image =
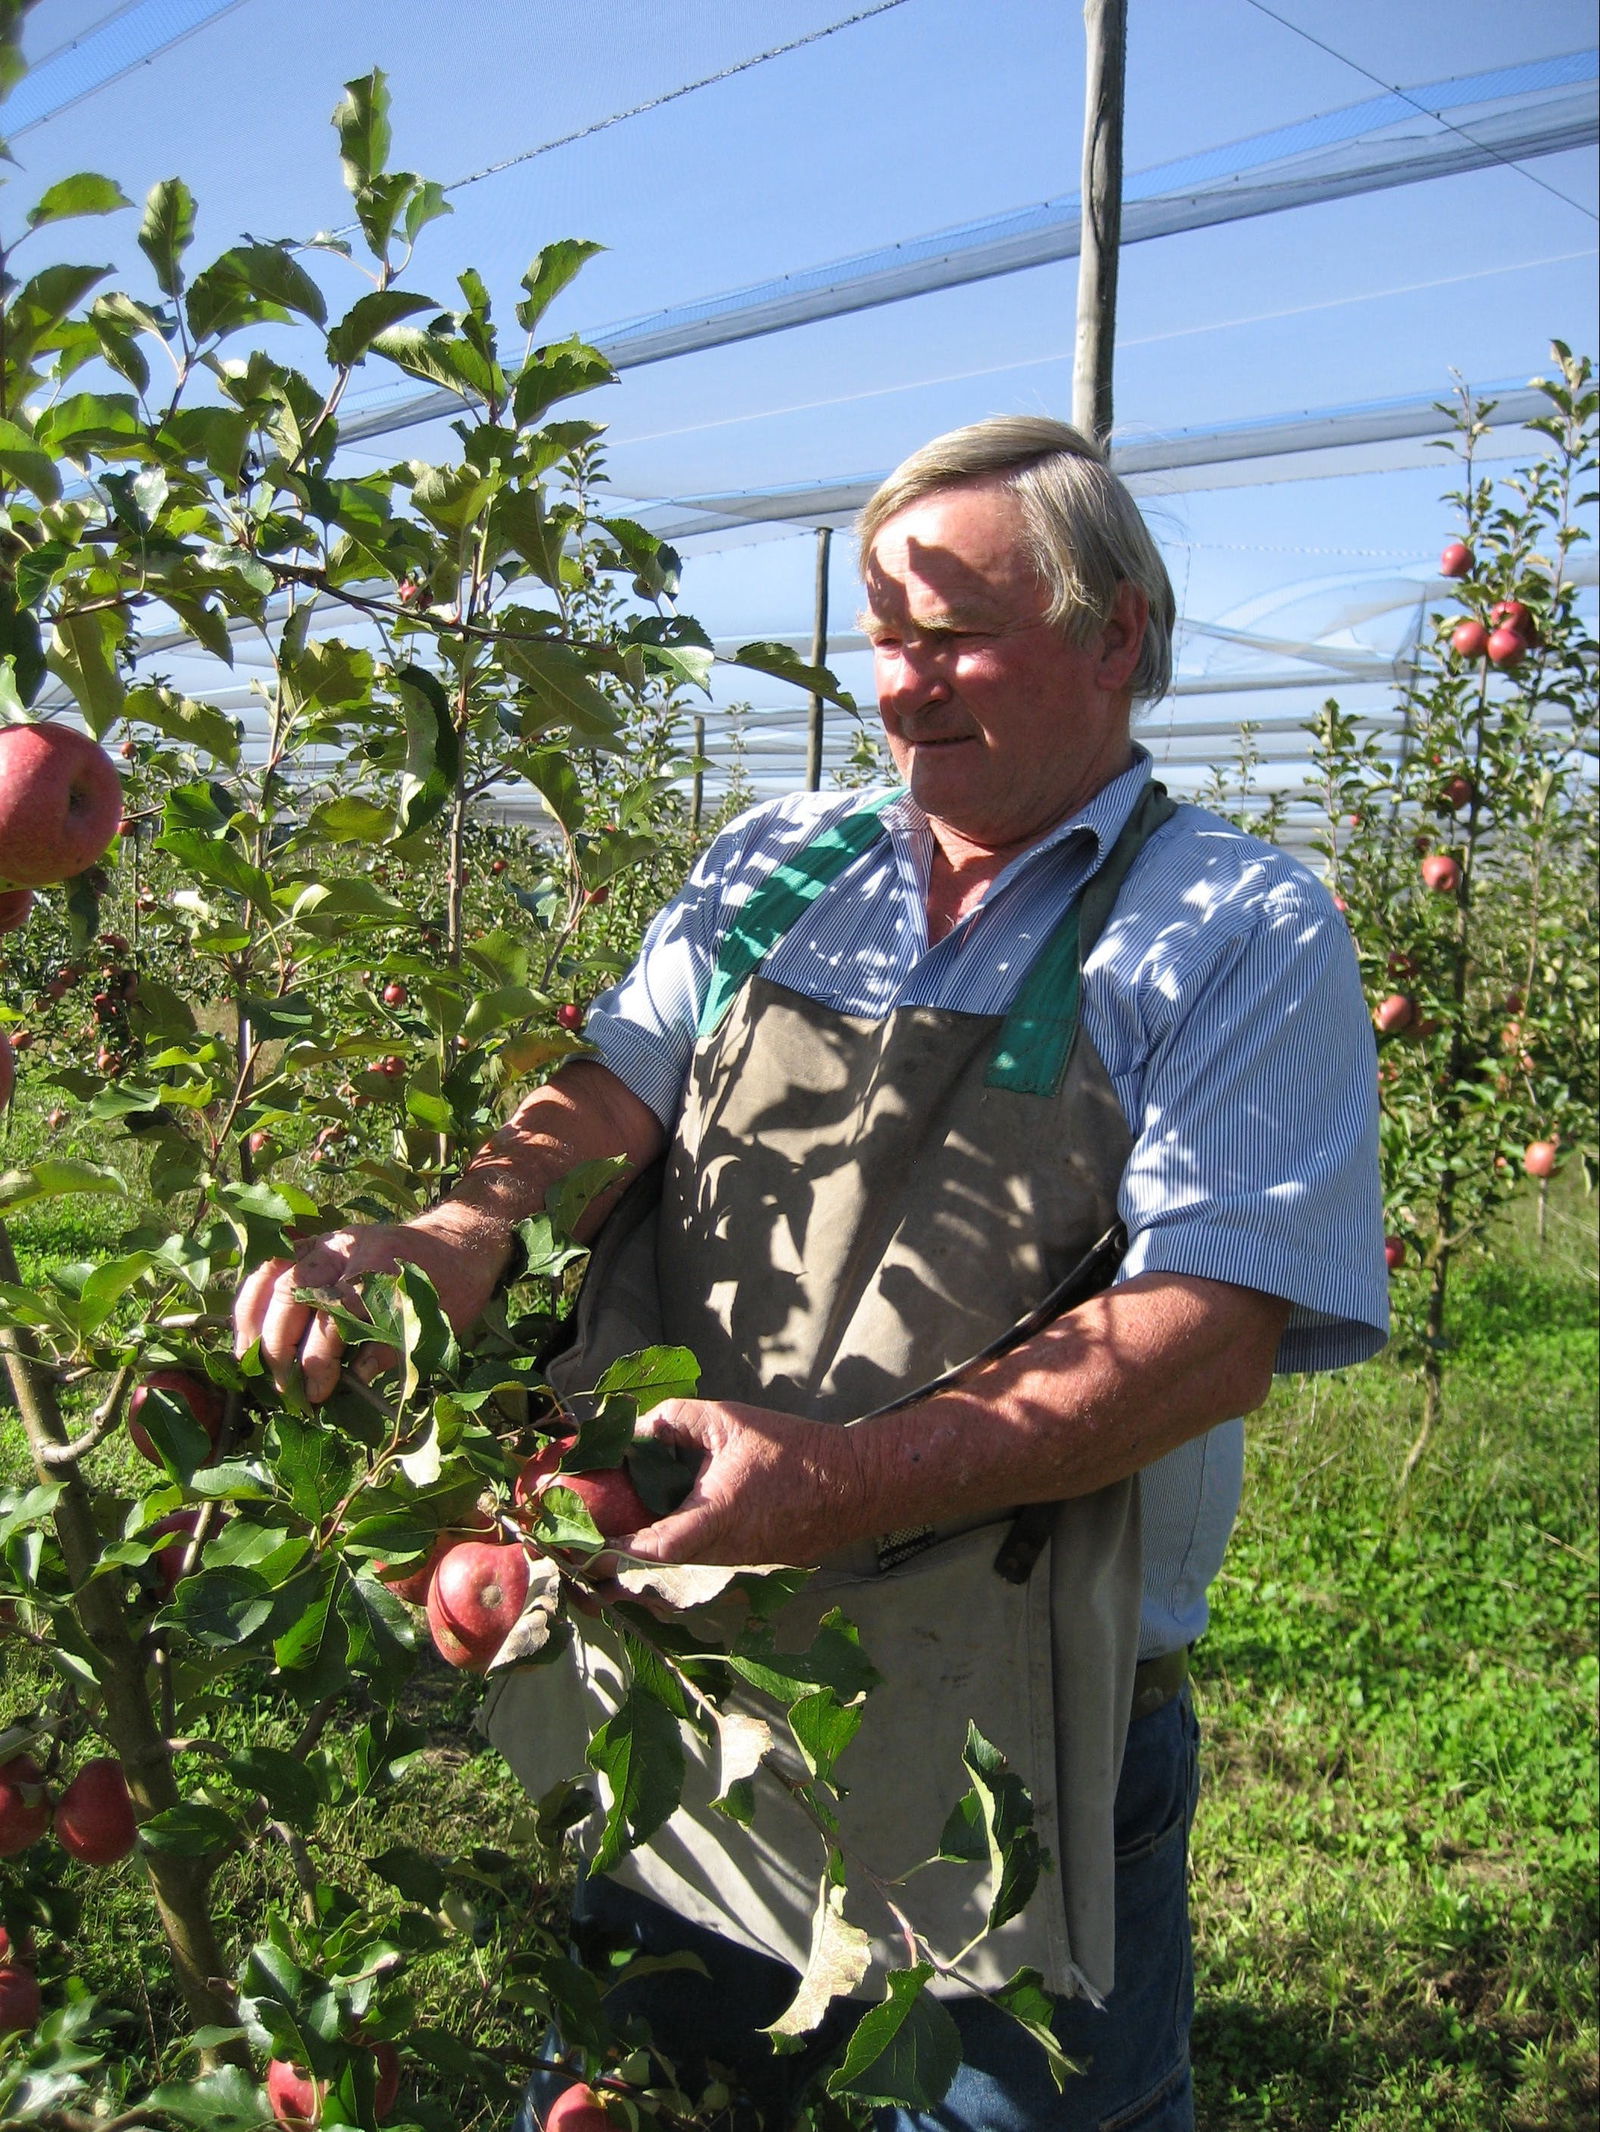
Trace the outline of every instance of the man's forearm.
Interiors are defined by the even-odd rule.
[[[851,1429],[864,1524],[880,1531],[1085,1494],[1137,1471],[1218,1422],[1251,1410],[1264,1401],[1289,1304],[1251,1289],[1177,1275],[1151,1274],[1106,1292],[978,1371],[965,1384],[904,1411]]]
[[[1208,1280],[1151,1273],[1094,1300],[974,1374],[966,1384],[895,1414],[843,1428],[741,1404],[691,1399],[665,1401],[642,1426],[700,1463],[696,1484],[681,1509],[629,1539],[627,1548],[641,1559],[672,1562],[815,1564],[843,1546],[898,1529],[1000,1515],[1018,1505],[1080,1496],[1139,1470],[1205,1429],[1262,1403],[1289,1304],[1258,1292]]]
[[[591,1202],[577,1228],[580,1241],[593,1236],[628,1180],[660,1154],[665,1137],[656,1115],[599,1061],[574,1060],[531,1095],[475,1155],[457,1186],[440,1204],[418,1219],[418,1226],[509,1256],[513,1231],[519,1222],[544,1210],[547,1191],[573,1169],[590,1160],[622,1156],[629,1162],[629,1173]]]

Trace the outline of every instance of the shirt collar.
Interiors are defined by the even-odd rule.
[[[1089,837],[1095,844],[1094,856],[1085,873],[1086,880],[1102,865],[1150,781],[1154,764],[1148,751],[1134,741],[1130,766],[1100,789],[1080,810],[1057,824],[1010,862],[992,884],[985,902],[1026,868],[1074,838]],[[929,853],[932,833],[926,815],[908,793],[902,793],[884,809],[885,816],[903,831],[911,848]]]

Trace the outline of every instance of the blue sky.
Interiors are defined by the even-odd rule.
[[[1076,189],[1083,61],[1080,10],[1054,0],[903,0],[866,20],[454,193],[455,214],[430,231],[407,283],[447,302],[459,267],[478,265],[508,310],[526,259],[553,235],[587,235],[606,244],[551,323],[581,331]],[[181,171],[202,201],[198,258],[239,235],[305,235],[348,218],[328,116],[344,79],[381,64],[394,93],[395,159],[448,182],[858,12],[869,0],[523,0],[237,0],[194,33],[20,133],[23,197],[80,166],[108,171],[137,199],[157,177]],[[1593,344],[1596,218],[1595,157],[1584,150],[1166,238],[1127,249],[1122,266],[1117,403],[1119,432],[1132,436],[1447,388],[1452,368],[1477,381],[1524,379],[1543,366],[1551,333]],[[1069,261],[633,371],[589,406],[611,425],[613,478],[630,497],[686,495],[872,473],[940,429],[1004,408],[1068,411],[1075,266]],[[1592,44],[1593,9],[1577,0],[1344,0],[1337,10],[1292,0],[1131,0],[1126,162],[1133,171],[1407,86]],[[1149,507],[1190,612],[1210,621],[1257,610],[1275,587],[1410,574],[1424,580],[1442,535],[1436,471],[1401,470],[1185,493]],[[809,626],[811,537],[692,544],[684,599],[721,635],[794,633]],[[91,81],[109,38],[154,40],[204,0],[41,0],[27,35],[52,84]],[[62,232],[62,251],[141,265],[127,216]],[[373,442],[370,463],[430,450],[419,429]],[[838,540],[835,614],[854,611],[849,541]],[[364,391],[393,389],[377,364]]]

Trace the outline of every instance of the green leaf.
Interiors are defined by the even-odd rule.
[[[323,1800],[322,1790],[313,1771],[301,1759],[281,1749],[254,1744],[229,1757],[224,1765],[232,1778],[248,1792],[263,1797],[273,1814],[289,1822],[309,1826],[315,1819]]]
[[[699,1366],[693,1351],[683,1347],[656,1346],[620,1357],[605,1372],[593,1390],[596,1397],[626,1393],[641,1416],[669,1398],[693,1397],[699,1386]]]
[[[218,1649],[235,1648],[249,1642],[268,1624],[275,1610],[275,1595],[262,1577],[250,1568],[234,1567],[207,1570],[180,1583],[160,1618],[180,1628],[196,1642]]]
[[[385,172],[393,141],[389,117],[390,102],[386,77],[381,69],[374,68],[368,76],[345,83],[346,95],[332,113],[332,122],[337,131],[345,183],[353,195]]]
[[[728,1660],[729,1666],[759,1689],[790,1706],[806,1691],[817,1686],[828,1686],[841,1703],[852,1703],[878,1683],[880,1676],[860,1647],[857,1630],[836,1608],[824,1617],[809,1649],[800,1653],[776,1650],[771,1631],[764,1627],[741,1638]]]
[[[174,178],[158,182],[150,191],[137,242],[155,270],[158,286],[167,297],[176,300],[183,290],[182,256],[193,239],[195,223],[195,200],[182,179]]]
[[[527,291],[527,299],[516,307],[517,322],[528,332],[534,331],[549,304],[573,279],[587,261],[605,247],[596,242],[569,238],[555,241],[541,249],[522,278],[521,286]]]
[[[444,1872],[434,1859],[407,1845],[396,1845],[365,1861],[369,1868],[397,1890],[407,1901],[434,1910],[439,1909],[447,1884]]]
[[[372,291],[359,298],[345,315],[327,334],[328,361],[338,366],[353,365],[361,362],[378,337],[400,320],[433,306],[432,299],[420,294],[394,289]]]
[[[27,227],[34,229],[56,221],[77,217],[109,214],[133,204],[112,179],[90,172],[79,172],[65,178],[48,188],[27,215]]]
[[[337,1611],[346,1634],[348,1670],[359,1677],[370,1679],[381,1693],[390,1698],[406,1681],[412,1669],[415,1634],[406,1605],[373,1576],[344,1577],[338,1590]]]
[[[575,648],[542,640],[502,637],[497,643],[504,665],[530,687],[533,700],[522,709],[520,720],[522,737],[533,740],[553,724],[570,724],[582,738],[610,741],[620,725],[620,710],[591,677],[589,658]]]
[[[460,745],[444,690],[436,677],[419,666],[409,665],[397,670],[394,679],[405,725],[406,749],[395,819],[397,839],[407,837],[437,818],[453,796],[460,763]]]
[[[616,373],[604,354],[575,337],[533,352],[524,363],[513,389],[513,412],[519,427],[537,423],[550,406],[568,397],[616,382]]]
[[[313,812],[307,823],[307,841],[324,841],[335,844],[379,844],[393,833],[394,817],[390,810],[375,802],[356,795],[348,795],[320,804]]]
[[[590,1765],[606,1779],[612,1796],[600,1842],[590,1866],[595,1873],[608,1872],[627,1851],[648,1840],[675,1810],[681,1798],[685,1766],[682,1740],[676,1720],[660,1702],[631,1688],[616,1712],[593,1736],[587,1758]]]
[[[202,1802],[191,1801],[163,1811],[142,1825],[141,1840],[149,1848],[181,1856],[200,1857],[229,1845],[239,1833],[235,1818],[224,1810]]]
[[[58,502],[61,492],[61,483],[55,462],[49,454],[40,450],[31,434],[13,421],[0,417],[0,471],[22,483],[43,503]]]
[[[963,1760],[973,1779],[972,1797],[983,1830],[994,1883],[987,1927],[993,1931],[1022,1910],[1037,1886],[1043,1862],[1039,1839],[1033,1824],[1033,1804],[1026,1787],[1005,1758],[970,1722]],[[966,1801],[956,1810],[969,1819]]]
[[[128,1188],[122,1177],[113,1169],[70,1158],[44,1156],[30,1168],[13,1170],[0,1175],[0,1211],[13,1211],[46,1199],[78,1193],[126,1196]]]
[[[376,335],[371,345],[376,352],[412,376],[457,393],[471,403],[487,397],[494,382],[494,374],[479,352],[468,341],[445,332],[400,325]]]
[[[741,646],[730,663],[781,679],[850,711],[857,709],[854,699],[840,687],[829,669],[804,663],[789,646],[778,642],[758,641]]]
[[[123,1294],[140,1280],[154,1262],[154,1253],[147,1251],[139,1251],[100,1263],[84,1283],[79,1295],[79,1324],[85,1336],[93,1335],[109,1316]]]
[[[1049,2072],[1059,2092],[1064,2090],[1068,2077],[1085,2069],[1063,2052],[1052,2026],[1056,2003],[1044,1987],[1042,1976],[1036,1969],[1020,1969],[1006,1984],[989,1993],[990,2000],[1021,2025],[1044,2052]]]
[[[934,1971],[928,1963],[889,1975],[886,1999],[862,2017],[851,2038],[844,2061],[826,2082],[830,2095],[852,2094],[882,2106],[898,2105],[915,2110],[933,2110],[947,2091],[961,2061],[960,2035],[949,2012],[923,1989]]]
[[[842,1704],[829,1687],[821,1687],[796,1699],[788,1711],[789,1726],[813,1775],[831,1783],[834,1765],[855,1737],[864,1716],[863,1703]]]
[[[116,611],[108,609],[93,613],[63,613],[56,616],[47,664],[70,690],[92,734],[99,739],[123,712],[125,690],[115,657],[122,636],[124,624]]]
[[[245,325],[284,319],[296,312],[320,327],[326,323],[326,304],[316,283],[284,245],[245,244],[227,250],[192,280],[185,302],[190,329],[197,342],[223,336]]]
[[[234,2066],[224,2066],[161,2085],[147,2097],[141,2108],[159,2112],[201,2132],[258,2132],[263,2120],[260,2092],[251,2076]]]
[[[193,747],[230,769],[237,766],[240,749],[240,730],[234,719],[212,705],[197,702],[164,685],[142,685],[128,691],[122,713],[129,720],[146,724],[183,746]]]
[[[349,1451],[326,1424],[281,1413],[274,1418],[273,1429],[277,1442],[276,1473],[296,1512],[309,1523],[319,1523],[344,1499],[354,1475],[354,1461]]]

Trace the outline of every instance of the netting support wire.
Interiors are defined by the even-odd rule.
[[[826,664],[829,644],[829,579],[832,527],[822,526],[816,532],[815,598],[811,664],[818,668]],[[819,693],[812,693],[809,706],[807,761],[807,790],[818,791],[821,785],[824,731],[824,697]]]
[[[1113,429],[1113,383],[1118,272],[1121,232],[1127,0],[1084,0],[1086,55],[1084,126],[1080,195],[1082,208],[1073,389],[1073,426],[1104,448]]]

